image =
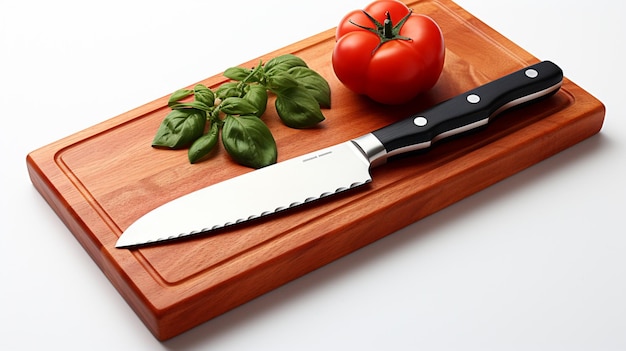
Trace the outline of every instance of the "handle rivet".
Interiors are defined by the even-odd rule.
[[[538,72],[534,69],[528,69],[525,71],[525,75],[529,78],[536,78],[538,76]]]
[[[471,94],[466,97],[468,98],[466,98],[469,103],[475,104],[479,102],[480,102],[480,96],[475,94]]]
[[[414,118],[413,122],[416,126],[421,127],[425,126],[428,122],[428,121],[425,117],[421,116]]]

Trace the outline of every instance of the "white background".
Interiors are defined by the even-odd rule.
[[[366,0],[264,1],[22,1],[0,0],[0,149],[2,161],[0,199],[0,349],[5,350],[361,350],[626,350],[626,232],[624,225],[626,202],[626,160],[625,53],[624,2],[601,0],[589,2],[533,0],[513,1],[458,0],[458,4],[539,58],[552,60],[563,68],[566,76],[604,102],[608,108],[602,133],[539,164],[392,235],[167,342],[157,342],[30,183],[26,170],[25,156],[29,152],[236,65],[335,26],[345,12],[368,4]]]

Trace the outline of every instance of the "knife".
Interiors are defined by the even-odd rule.
[[[182,196],[158,207],[139,218],[124,231],[116,243],[116,248],[127,248],[196,235],[275,213],[357,187],[371,182],[370,169],[383,164],[391,157],[426,149],[439,140],[460,135],[487,125],[495,116],[512,107],[518,107],[551,96],[559,90],[563,79],[562,69],[550,61],[544,61],[527,67],[447,100],[421,112],[355,139],[255,170]],[[219,203],[219,206],[207,208],[210,203]],[[215,199],[227,199],[228,201],[208,201]]]

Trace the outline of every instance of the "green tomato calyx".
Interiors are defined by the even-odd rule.
[[[389,11],[385,12],[386,19],[381,23],[365,11],[362,11],[364,15],[368,17],[374,26],[375,27],[369,27],[356,23],[349,19],[350,23],[360,28],[376,34],[380,40],[379,44],[372,50],[372,55],[377,51],[380,46],[389,41],[396,40],[403,40],[410,41],[413,39],[399,34],[402,27],[412,14],[412,10],[410,8],[409,11],[397,24],[393,24]]]

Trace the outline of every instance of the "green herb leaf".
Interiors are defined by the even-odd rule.
[[[243,98],[237,97],[228,97],[220,103],[219,107],[222,112],[228,115],[255,115],[258,113],[258,109],[249,101]]]
[[[181,110],[174,110],[169,113],[162,122],[152,142],[152,147],[163,147],[175,149],[184,148],[190,145],[203,134],[206,122],[206,112],[190,108]]]
[[[309,68],[299,66],[289,69],[288,73],[315,98],[320,105],[325,108],[330,108],[331,102],[331,93],[329,84],[320,74]]]
[[[248,81],[253,77],[248,78],[251,75],[252,71],[252,70],[247,69],[240,67],[232,67],[227,69],[226,69],[223,74],[226,77],[230,79],[238,81],[242,81],[246,80],[247,77]]]
[[[298,67],[299,66],[304,67],[308,67],[306,63],[300,58],[292,54],[285,54],[271,59],[266,63],[264,67],[266,74],[271,75],[275,73],[280,71],[285,72],[294,67]]]
[[[207,134],[202,135],[201,137],[194,141],[188,151],[188,158],[190,163],[194,164],[201,160],[209,154],[214,148],[217,143],[219,134],[219,126],[215,123],[211,125],[211,126]]]
[[[180,102],[170,106],[173,110],[179,110],[190,109],[190,108],[208,112],[212,110],[213,109],[206,104],[202,102],[198,101],[190,101],[188,102]]]
[[[223,84],[217,88],[215,94],[219,99],[223,100],[229,97],[240,97],[241,93],[241,89],[239,87],[239,83],[235,82],[229,82]]]
[[[215,98],[215,94],[209,88],[202,84],[197,84],[194,88],[194,94],[195,100],[204,104],[210,107],[214,106]]]
[[[185,89],[179,89],[171,95],[168,102],[168,106],[171,106],[175,104],[181,100],[189,96],[191,96],[194,92],[193,90]]]
[[[258,116],[256,117],[261,117],[265,111],[267,106],[268,96],[267,90],[264,86],[258,85],[249,85],[246,93],[244,99],[248,101],[256,108],[257,112],[252,114]]]
[[[277,71],[271,75],[267,76],[268,87],[272,92],[278,93],[284,90],[295,87],[299,85],[298,81],[292,77],[289,73],[281,71]]]
[[[231,157],[237,162],[248,167],[259,168],[275,163],[277,159],[277,149],[275,141],[269,129],[262,120],[254,116],[229,116],[225,119],[222,134],[222,141],[225,148]]]
[[[325,119],[321,111],[319,104],[313,96],[303,87],[298,86],[282,91],[277,97],[275,103],[276,109],[282,121],[288,126],[294,128],[309,128],[314,126]]]

